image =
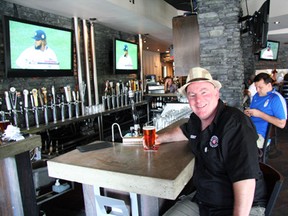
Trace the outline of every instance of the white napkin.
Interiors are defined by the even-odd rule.
[[[2,140],[6,141],[5,140],[9,141],[14,140],[12,141],[17,141],[25,139],[22,135],[20,131],[20,128],[16,127],[12,125],[8,125],[6,130],[5,131],[3,136],[2,139]]]

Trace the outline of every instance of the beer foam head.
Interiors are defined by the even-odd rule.
[[[155,128],[155,126],[143,126],[143,130],[154,130]]]

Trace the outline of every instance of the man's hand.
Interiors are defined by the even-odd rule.
[[[251,117],[252,116],[257,117],[261,117],[262,112],[257,109],[247,109],[245,110],[244,111],[244,112],[247,116]]]

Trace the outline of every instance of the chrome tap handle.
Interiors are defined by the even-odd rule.
[[[49,122],[48,117],[48,111],[47,102],[48,104],[47,99],[47,91],[45,87],[43,87],[42,86],[41,91],[43,95],[44,111],[44,120],[46,125],[48,125]]]
[[[47,95],[47,91],[45,87],[42,87],[41,89],[43,96],[43,101],[46,106],[48,104]]]
[[[56,99],[55,88],[53,85],[51,89],[52,97],[52,103],[51,103],[53,118],[53,122],[56,123],[57,123],[57,114]]]
[[[31,103],[32,103],[34,107],[33,106],[34,110],[35,122],[37,128],[39,127],[39,123],[38,110],[38,93],[37,89],[32,89],[31,92],[32,96],[31,99]]]
[[[35,114],[34,112],[35,116],[35,122],[37,129],[39,126],[39,122],[38,113],[38,109],[39,108],[35,107]]]
[[[43,108],[44,102],[43,104],[43,99],[40,89],[36,92],[38,92],[38,96],[41,108],[42,106]]]
[[[24,100],[24,111],[25,117],[26,129],[29,130],[29,120],[28,105],[28,99],[29,91],[26,89],[23,90]]]
[[[64,89],[66,101],[69,102],[67,103],[71,102],[71,90],[70,86],[65,86]]]
[[[53,101],[54,105],[56,105],[56,99],[55,88],[53,85],[51,89]]]
[[[118,81],[116,84],[115,90],[115,94],[118,95],[120,94],[120,84]]]
[[[23,90],[24,100],[24,108],[28,108],[28,99],[29,91],[26,89]]]
[[[70,120],[72,117],[72,105],[70,101],[68,104],[68,116]]]
[[[34,108],[34,102],[33,95],[31,93],[30,98],[32,108]]]
[[[13,109],[16,110],[17,100],[17,94],[16,96],[17,92],[15,88],[16,87],[11,87],[10,90],[10,101]]]
[[[75,91],[72,91],[72,96],[75,106],[75,115],[77,119],[79,116],[79,103],[77,99]]]
[[[44,120],[46,125],[50,124],[49,123],[48,116],[48,109],[47,105],[44,105]]]
[[[18,125],[17,116],[17,109],[16,111],[17,103],[17,92],[15,88],[16,87],[11,87],[10,90],[10,101],[12,106],[12,110],[14,122],[14,124],[17,128]]]
[[[32,89],[31,91],[33,98],[34,102],[34,106],[37,107],[38,107],[38,90],[36,89]]]
[[[12,109],[11,105],[8,91],[5,91],[4,93],[5,95],[6,107],[8,111],[11,111]]]
[[[76,102],[76,94],[74,90],[72,92],[72,97],[74,102]]]
[[[61,119],[63,123],[65,120],[65,108],[64,99],[64,95],[61,96],[61,102],[62,100],[61,105]]]
[[[72,111],[71,100],[72,102],[71,97],[71,90],[70,86],[65,86],[64,89],[66,100],[68,104],[68,116],[70,120],[72,117]]]

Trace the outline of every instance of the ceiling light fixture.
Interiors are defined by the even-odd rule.
[[[279,23],[280,25],[280,21],[275,21],[274,24],[278,25]]]

